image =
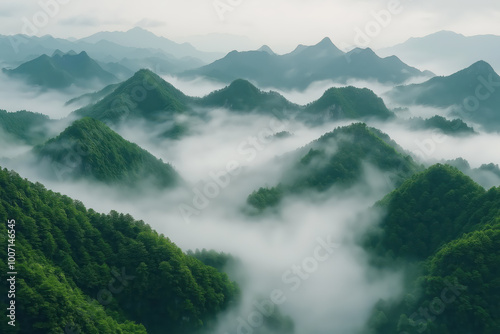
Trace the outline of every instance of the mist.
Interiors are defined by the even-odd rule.
[[[106,213],[112,210],[131,214],[136,219],[144,221],[169,238],[185,251],[204,248],[229,253],[240,260],[243,273],[229,273],[232,277],[246,277],[240,282],[243,303],[220,316],[217,333],[238,333],[239,328],[261,329],[252,323],[251,317],[260,309],[254,305],[276,297],[276,291],[280,292],[279,303],[273,305],[283,314],[292,318],[297,333],[320,334],[330,332],[349,334],[358,334],[368,319],[374,305],[381,299],[390,299],[402,293],[402,270],[375,269],[369,263],[369,255],[357,242],[369,227],[378,224],[384,214],[372,206],[393,189],[381,172],[367,164],[358,183],[347,190],[334,187],[322,194],[314,192],[288,197],[274,210],[258,215],[248,215],[246,197],[260,187],[277,185],[287,167],[287,160],[277,158],[302,147],[339,126],[348,125],[353,121],[333,122],[311,128],[299,122],[280,119],[271,114],[256,113],[242,114],[223,109],[196,110],[194,115],[180,115],[172,121],[189,124],[188,134],[179,140],[158,137],[170,124],[125,123],[113,129],[121,135],[174,166],[185,182],[182,186],[161,192],[153,191],[128,192],[98,183],[47,179],[36,170],[36,166],[15,166],[15,170],[31,180],[41,182],[48,188],[81,201],[89,208]],[[447,114],[447,110],[410,107],[403,118],[389,122],[370,121],[369,125],[381,129],[419,161],[427,165],[445,160],[463,157],[474,167],[493,162],[500,165],[500,157],[493,151],[500,142],[500,135],[483,133],[462,138],[442,135],[432,131],[416,131],[409,128],[403,120],[412,116]],[[282,92],[294,102],[304,104],[319,98],[333,82],[320,82],[303,92]],[[190,96],[204,96],[218,85],[198,79],[194,82],[174,81],[170,82]],[[365,84],[378,93],[391,88],[383,85],[353,82],[360,85]],[[45,105],[41,102],[36,111],[50,109],[60,102],[51,101]],[[286,130],[291,136],[278,139],[272,135]],[[51,116],[68,112],[60,107]],[[142,189],[151,186],[145,181]]]
[[[53,119],[60,119],[69,115],[76,108],[73,106],[65,106],[66,102],[72,98],[100,89],[96,84],[95,89],[71,88],[65,91],[53,90],[41,90],[40,88],[29,85],[21,81],[6,76],[4,73],[0,72],[0,109],[6,110],[10,112],[25,110],[44,114]]]

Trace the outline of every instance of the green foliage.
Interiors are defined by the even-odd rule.
[[[240,111],[252,111],[256,110],[265,111],[275,111],[298,110],[299,106],[292,103],[276,92],[263,92],[246,80],[239,79],[234,81],[228,86],[220,90],[213,92],[205,97],[197,100],[197,104],[204,107],[224,107],[231,110]]]
[[[368,243],[380,253],[389,253],[398,258],[408,258],[423,260],[435,252],[442,245],[458,237],[469,228],[467,217],[462,210],[477,205],[477,198],[485,193],[484,189],[454,167],[443,165],[435,165],[427,170],[412,177],[378,204],[382,208],[386,209],[388,213],[381,223],[380,228],[384,233],[373,235]]]
[[[49,135],[48,126],[55,121],[50,120],[48,116],[42,114],[25,111],[21,111],[10,113],[4,110],[0,110],[0,126],[2,131],[10,135],[14,139],[30,145],[40,144],[47,140]]]
[[[48,160],[52,166],[66,166],[63,171],[65,176],[74,179],[84,178],[111,184],[118,184],[128,186],[136,186],[147,180],[161,188],[175,185],[179,180],[179,176],[171,166],[166,164],[138,146],[125,140],[100,121],[89,118],[84,118],[75,122],[57,137],[34,149],[35,153],[40,160]],[[70,156],[72,160],[71,168],[67,167],[67,160]]]
[[[410,124],[413,128],[420,129],[436,129],[440,131],[445,134],[451,135],[472,134],[476,134],[473,128],[468,126],[466,123],[459,119],[448,120],[441,116],[436,115],[428,119],[416,118],[410,119]]]
[[[413,333],[457,334],[480,333],[490,334],[497,333],[500,326],[500,218],[500,188],[492,188],[487,192],[455,168],[444,165],[436,165],[412,178],[378,204],[387,210],[387,216],[382,222],[379,234],[371,237],[371,245],[390,258],[397,257],[401,260],[416,265],[417,270],[407,274],[406,295],[396,300],[379,302],[374,309],[366,333],[386,334]],[[380,322],[381,317],[389,321]]]
[[[238,290],[226,275],[190,256],[186,255],[168,239],[154,231],[143,222],[113,211],[107,215],[88,210],[79,202],[47,190],[40,184],[34,184],[22,179],[15,173],[4,170],[0,172],[0,220],[5,223],[0,225],[0,232],[5,236],[7,219],[16,219],[16,239],[18,279],[17,314],[19,321],[18,333],[64,333],[66,328],[72,329],[71,333],[146,333],[145,327],[148,333],[194,333],[200,330],[210,330],[217,313],[224,310],[237,298]],[[1,295],[0,308],[6,310],[6,295]],[[0,270],[7,272],[5,260],[1,259]],[[0,246],[6,250],[6,238],[0,238]],[[0,326],[5,326],[4,320]]]
[[[345,119],[361,119],[371,117],[386,119],[393,117],[393,113],[387,109],[382,99],[370,90],[365,88],[361,89],[350,86],[339,88],[331,88],[325,92],[321,98],[305,107],[305,112],[313,116],[313,120],[318,122],[330,119],[336,120]]]
[[[141,119],[153,122],[172,120],[174,116],[189,110],[188,105],[193,99],[185,95],[174,87],[152,72],[144,69],[139,71],[132,77],[118,86],[113,92],[101,100],[94,104],[75,111],[76,116],[81,117],[91,117],[102,121],[108,124],[116,124],[123,120],[128,119],[136,120]]]
[[[345,188],[351,186],[362,177],[364,164],[368,163],[385,173],[386,180],[398,184],[419,170],[419,166],[408,156],[404,156],[402,150],[390,140],[388,136],[375,129],[370,128],[360,122],[349,126],[339,128],[293,153],[290,159],[291,168],[285,172],[278,187],[271,188],[261,188],[249,196],[247,202],[259,210],[277,205],[284,195],[301,193],[308,190],[325,191],[334,185]]]

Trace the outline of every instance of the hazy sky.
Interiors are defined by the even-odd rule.
[[[26,0],[22,1],[2,0],[0,4],[1,34],[19,34],[27,25],[26,21],[36,24],[37,35],[49,34],[59,37],[83,37],[104,30],[127,30],[135,26],[140,26],[178,42],[188,41],[190,36],[203,35],[211,33],[229,34],[249,37],[256,45],[267,44],[279,52],[291,51],[298,44],[314,44],[328,35],[342,50],[356,43],[356,29],[365,30],[373,28],[368,47],[376,48],[387,46],[404,41],[413,36],[421,36],[441,30],[450,30],[467,35],[486,34],[500,34],[500,0],[418,0],[207,0],[143,0],[139,1],[119,0]],[[377,30],[373,13],[390,8],[396,8],[384,27]],[[49,15],[43,14],[44,8]],[[219,5],[219,12],[214,8]]]

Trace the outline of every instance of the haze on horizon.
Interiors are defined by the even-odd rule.
[[[409,0],[314,0],[310,1],[294,0],[253,1],[241,0],[204,0],[174,1],[145,0],[140,3],[109,0],[105,2],[93,0],[82,2],[70,0],[40,0],[22,4],[14,1],[4,1],[0,3],[0,16],[2,23],[0,34],[9,35],[25,31],[26,22],[38,22],[36,31],[29,33],[37,36],[50,35],[63,38],[82,38],[100,31],[125,31],[135,27],[141,27],[177,42],[191,42],[199,47],[223,52],[232,49],[251,49],[267,43],[277,53],[291,52],[298,44],[313,45],[328,35],[340,49],[346,50],[359,45],[358,30],[365,31],[376,21],[377,12],[382,23],[381,29],[372,34],[369,41],[362,46],[376,49],[400,43],[412,37],[419,37],[443,30],[450,30],[467,36],[485,34],[500,34],[500,3],[487,0],[479,0],[473,3],[465,0],[444,0],[437,3],[430,0],[415,1]],[[382,12],[387,13],[390,8],[394,8],[389,17],[384,17]],[[206,41],[205,46],[199,41]],[[43,11],[49,14],[44,17]]]

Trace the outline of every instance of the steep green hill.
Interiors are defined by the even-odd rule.
[[[4,223],[0,225],[0,232],[7,237],[8,220],[15,219],[17,264],[16,327],[12,328],[3,320],[0,325],[1,333],[71,333],[134,333],[146,333],[145,326],[148,333],[195,333],[199,330],[210,329],[216,314],[229,306],[236,298],[238,291],[235,285],[228,280],[227,276],[191,257],[186,255],[166,237],[157,233],[143,222],[113,211],[109,215],[100,214],[67,197],[47,190],[40,184],[34,184],[7,170],[0,170],[0,218]],[[4,320],[7,307],[7,294],[1,294],[0,303]],[[5,256],[0,261],[0,268],[4,273],[8,271]],[[7,238],[0,238],[0,246],[7,250]]]
[[[385,198],[379,205],[387,210],[387,215],[382,221],[379,231],[370,233],[368,249],[386,257],[387,263],[393,264],[394,257],[414,269],[406,272],[405,292],[400,298],[390,301],[379,301],[367,326],[366,333],[378,334],[423,333],[441,334],[456,333],[460,334],[477,333],[493,334],[498,332],[500,315],[500,223],[500,187],[486,191],[456,169],[445,165],[437,165],[415,176]]]
[[[100,121],[89,118],[84,118],[75,122],[55,138],[42,145],[35,147],[34,152],[38,160],[48,164],[53,167],[49,169],[53,177],[63,176],[72,179],[87,179],[107,183],[134,187],[139,185],[143,182],[148,182],[161,188],[173,186],[181,179],[171,166],[157,159],[152,155],[135,144],[128,142]]]
[[[127,119],[135,120],[140,119],[156,122],[172,119],[173,116],[184,112],[191,108],[187,105],[191,102],[191,98],[185,95],[174,87],[149,70],[140,70],[132,77],[118,86],[113,92],[96,103],[75,111],[74,114],[79,117],[91,117],[102,121],[109,124],[114,124]]]
[[[379,169],[386,174],[388,181],[399,184],[421,168],[408,156],[404,155],[404,151],[386,135],[378,130],[370,128],[361,122],[349,126],[338,128],[286,157],[289,167],[276,187],[270,188],[261,188],[248,197],[248,203],[259,210],[278,204],[284,195],[292,193],[296,194],[308,190],[325,191],[335,184],[344,188],[352,185],[362,178],[364,164],[368,163]]]
[[[418,260],[423,260],[435,253],[440,246],[458,237],[471,227],[467,225],[467,217],[461,216],[470,207],[476,205],[475,199],[485,193],[484,189],[454,167],[443,165],[435,165],[427,170],[414,176],[385,198],[379,205],[387,210],[388,214],[381,223],[380,228],[383,232],[378,240],[377,236],[371,241],[376,248],[397,258],[410,258]]]
[[[315,121],[320,122],[331,120],[348,119],[362,119],[372,117],[382,119],[388,119],[395,115],[387,109],[382,99],[377,96],[374,92],[366,88],[361,89],[350,86],[341,88],[331,88],[324,93],[321,98],[316,101],[311,103],[305,107],[305,113]]]
[[[282,96],[275,92],[263,92],[246,80],[239,79],[234,81],[228,86],[218,91],[213,92],[205,97],[198,100],[196,104],[206,107],[224,107],[231,110],[240,111],[251,111],[255,110],[268,111],[270,112],[274,110],[277,111],[296,110],[300,107],[292,103]]]

